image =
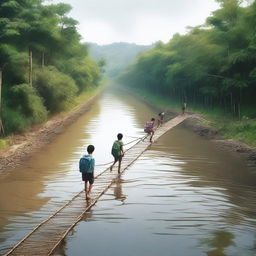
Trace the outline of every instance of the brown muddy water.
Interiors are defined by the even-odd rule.
[[[208,255],[213,256],[232,255],[256,255],[256,169],[250,169],[238,155],[227,152],[220,151],[214,143],[203,139],[180,125],[162,137],[134,164],[125,172],[92,209],[67,237],[56,255],[76,256],[81,255],[121,256],[180,255]],[[124,143],[131,141],[135,137],[143,136],[143,124],[156,112],[126,93],[119,93],[111,90],[104,93],[95,103],[90,111],[85,114],[49,145],[22,166],[5,174],[0,175],[0,236],[1,254],[5,252],[36,225],[84,188],[76,164],[90,142],[96,146],[95,154],[96,164],[106,163],[112,160],[110,153],[112,143],[117,133],[121,131],[124,135]],[[105,165],[96,169],[97,174],[104,170]]]

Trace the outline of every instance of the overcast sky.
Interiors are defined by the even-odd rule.
[[[79,21],[78,29],[83,38],[83,41],[90,42],[94,42],[100,44],[108,44],[114,42],[128,42],[140,44],[150,44],[160,40],[166,42],[170,40],[173,34],[178,33],[186,33],[186,26],[195,26],[204,23],[205,19],[218,7],[217,3],[213,0],[47,0],[51,3],[55,3],[62,2],[70,4],[73,8],[70,14],[70,16]]]

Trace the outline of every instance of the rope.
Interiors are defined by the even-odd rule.
[[[125,135],[125,137],[133,138],[137,138],[138,139],[142,137],[139,137],[133,136]]]
[[[55,216],[56,215],[64,208],[67,206],[77,198],[80,194],[84,193],[84,190],[83,190],[79,192],[68,201],[60,208],[58,209],[53,213],[45,220],[40,223],[29,233],[9,251],[5,254],[5,256],[9,255],[21,244],[37,230],[45,223]],[[58,241],[54,247],[49,253],[50,256],[62,240],[66,235],[82,217],[84,213],[94,205],[102,194],[111,186],[113,182],[112,182],[99,194],[100,195],[93,200],[93,201],[74,222],[69,229],[65,232],[60,241]],[[105,169],[105,170],[98,174],[95,178],[95,179],[102,175],[108,171],[108,169]],[[126,169],[137,159],[138,159],[141,154],[140,154],[124,169]],[[149,135],[147,135],[140,138],[136,144],[138,144],[140,140],[142,140],[148,136]],[[125,151],[126,152],[132,148],[134,146],[132,146]],[[125,145],[132,143],[130,142]],[[135,141],[134,139],[133,143]]]
[[[125,146],[130,144],[138,140],[139,142],[139,140],[143,139],[144,136],[140,138],[137,138],[123,145]]]
[[[125,135],[125,137],[135,138],[135,139],[123,145],[126,146],[134,142],[138,141],[138,142],[145,139],[148,135],[147,135],[140,137]],[[109,165],[114,161],[110,161],[112,162],[103,163],[95,165],[95,167],[99,167]],[[156,127],[156,131],[157,130],[161,125],[158,127]],[[123,152],[126,152],[128,150],[130,150],[128,149],[125,151]]]
[[[144,139],[146,136],[142,136],[144,137],[135,137],[137,138],[123,145],[126,146],[134,142],[138,141],[139,143],[139,141]],[[95,165],[96,167],[105,166],[110,164],[114,162],[112,161],[110,162],[104,163]],[[125,153],[128,149],[125,151],[124,151]]]
[[[108,165],[114,162],[112,160],[111,162],[99,164],[95,165],[96,167]]]

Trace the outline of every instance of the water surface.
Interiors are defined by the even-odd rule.
[[[256,225],[256,183],[255,170],[248,168],[245,162],[236,154],[221,151],[214,143],[203,139],[179,125],[169,132],[156,143],[133,165],[120,178],[107,192],[96,205],[68,236],[58,254],[63,255],[125,255],[193,255],[256,255]],[[81,118],[71,125],[50,144],[20,167],[0,176],[0,254],[6,251],[40,222],[56,210],[83,188],[78,168],[78,160],[83,155],[88,144],[94,144],[96,148],[94,156],[98,165],[112,161],[110,153],[112,143],[115,139],[118,132],[124,133],[124,144],[143,135],[144,122],[157,113],[125,92],[110,91],[104,93]],[[107,166],[97,166],[96,173],[103,171]]]
[[[178,126],[166,134],[135,162],[117,181],[69,235],[60,249],[59,254],[69,256],[79,255],[110,256],[121,255],[125,256],[186,255],[193,256],[206,255],[215,256],[230,255],[235,256],[256,255],[256,181],[255,170],[248,168],[243,160],[236,154],[222,151],[213,143],[204,139],[180,126]]]
[[[81,180],[80,174],[78,170],[78,163],[79,159],[86,151],[87,144],[94,144],[96,149],[94,154],[97,165],[105,164],[113,160],[110,153],[112,144],[116,137],[117,133],[122,132],[124,135],[124,143],[130,142],[135,137],[145,136],[142,128],[145,121],[150,118],[153,113],[151,109],[125,93],[110,90],[106,92],[94,102],[89,110],[74,123],[68,127],[65,131],[57,136],[54,141],[48,145],[21,166],[10,171],[0,174],[0,254],[7,251],[13,245],[29,232],[39,223],[53,213],[76,194],[82,190],[84,186]],[[96,174],[102,172],[107,166],[98,166],[96,169]]]

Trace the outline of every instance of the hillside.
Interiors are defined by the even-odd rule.
[[[101,59],[105,59],[106,63],[105,70],[107,76],[113,78],[126,68],[126,67],[134,62],[139,54],[147,50],[151,49],[154,45],[139,45],[128,43],[121,42],[119,43],[114,43],[107,45],[100,45],[93,43],[88,43],[90,53],[91,57],[97,61]]]

